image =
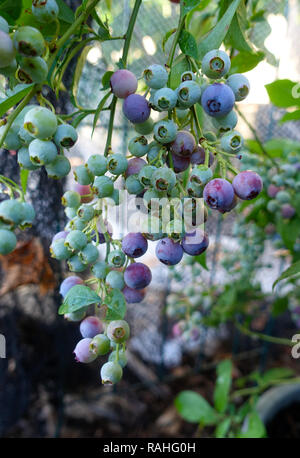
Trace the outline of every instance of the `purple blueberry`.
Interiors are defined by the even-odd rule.
[[[85,363],[89,363],[93,361],[97,358],[97,355],[93,353],[92,352],[90,348],[90,344],[92,340],[91,338],[84,338],[78,342],[74,350],[75,358],[77,362]]]
[[[201,165],[205,163],[205,149],[198,145],[192,154],[190,160],[191,160],[191,164]],[[214,161],[214,157],[211,151],[209,153],[209,166],[211,166],[212,165]]]
[[[90,196],[86,197],[81,197],[81,203],[88,203],[92,201],[93,199],[92,191],[90,185],[82,185],[78,183],[75,183],[74,187],[74,191],[78,192],[80,195],[81,196],[86,196],[90,194],[91,194]]]
[[[59,293],[64,297],[66,296],[68,292],[73,286],[83,284],[83,280],[80,277],[76,276],[70,276],[63,280],[63,281],[60,286],[60,288]]]
[[[230,182],[224,179],[216,178],[207,183],[204,189],[203,194],[204,199],[206,203],[210,208],[220,210],[225,210],[231,205],[234,198],[234,191],[233,187]]]
[[[133,303],[139,303],[144,299],[145,295],[145,290],[143,289],[133,289],[127,286],[125,286],[122,291],[122,292],[124,295],[126,302],[130,304]]]
[[[236,195],[243,200],[251,200],[257,197],[262,190],[263,184],[261,177],[257,173],[247,170],[249,171],[244,171],[235,176],[232,184]]]
[[[271,184],[268,186],[267,193],[270,198],[275,198],[277,194],[280,190],[281,189],[273,184]]]
[[[131,159],[128,162],[128,166],[126,171],[125,172],[125,176],[126,178],[132,175],[137,175],[143,167],[147,165],[147,164],[145,160],[141,158],[136,157]]]
[[[156,256],[163,264],[168,265],[173,265],[178,264],[181,260],[183,256],[183,249],[179,242],[175,242],[169,238],[162,238],[156,246]]]
[[[142,289],[149,285],[152,279],[152,275],[150,269],[144,264],[139,262],[131,264],[127,267],[124,273],[124,279],[127,286],[133,289]]]
[[[184,157],[176,155],[178,154],[171,153],[172,160],[174,172],[177,173],[183,172],[184,171],[189,167],[190,163],[190,158],[188,157]],[[172,165],[169,159],[169,156],[168,156],[166,161],[168,166],[171,167]]]
[[[220,83],[213,83],[207,87],[204,91],[201,99],[201,103],[203,108],[208,115],[214,117],[220,117],[224,116],[231,111],[234,105],[235,99],[234,93],[230,87],[224,84]]]
[[[288,219],[292,218],[295,214],[295,210],[291,205],[287,203],[288,204],[283,204],[283,206],[281,208],[281,213],[282,217]]]
[[[238,203],[238,199],[236,195],[234,195],[232,202],[226,207],[218,209],[219,212],[223,214],[229,212],[235,208]]]
[[[177,132],[175,140],[171,143],[171,149],[170,147],[171,152],[179,156],[184,156],[182,157],[191,156],[196,146],[195,138],[194,137],[191,133],[187,131],[182,130]]]
[[[80,325],[80,332],[83,338],[92,338],[103,331],[103,327],[101,322],[98,317],[94,316],[89,316],[83,320]]]
[[[110,79],[110,84],[112,91],[116,97],[124,99],[130,95],[135,93],[137,89],[138,84],[137,79],[133,73],[125,69],[120,69],[113,73]]]
[[[137,94],[131,94],[124,100],[123,107],[123,112],[127,119],[131,121],[132,123],[137,124],[145,122],[149,118],[150,114],[150,108],[148,102],[145,97]]]
[[[112,227],[110,223],[106,221],[105,220],[102,224],[103,227],[100,226],[100,224],[98,224],[98,232],[99,244],[107,243],[106,242],[104,233],[105,234],[107,234],[110,238],[112,235],[113,231]],[[103,232],[104,231],[106,232]]]
[[[197,229],[191,233],[187,233],[183,238],[181,244],[184,251],[186,253],[192,256],[200,255],[202,253],[206,250],[209,244],[209,240],[208,235],[207,233],[200,229]]]
[[[147,250],[148,246],[148,243],[146,239],[140,232],[135,233],[131,232],[133,233],[129,233],[123,238],[122,243],[122,249],[124,253],[128,256],[132,258],[137,258],[145,254]]]
[[[61,231],[57,233],[53,236],[52,243],[56,240],[61,239],[65,239],[67,236],[69,232],[67,231]]]

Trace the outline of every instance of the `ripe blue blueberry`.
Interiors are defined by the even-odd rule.
[[[60,124],[57,128],[57,129],[54,136],[54,140],[56,144],[58,147],[67,148],[67,149],[73,146],[76,142],[78,138],[78,135],[76,130],[72,125],[66,124]]]
[[[77,362],[85,363],[89,363],[93,361],[97,358],[97,355],[92,352],[90,348],[90,344],[92,340],[91,338],[84,338],[78,342],[74,350],[75,358]]]
[[[137,263],[133,263],[127,267],[124,273],[124,278],[126,285],[133,289],[142,289],[149,285],[152,279],[152,275],[149,267],[142,263],[138,262]]]
[[[235,99],[234,94],[230,87],[224,84],[220,83],[213,83],[207,87],[204,91],[202,95],[201,102],[203,108],[208,115],[214,117],[222,117],[228,114],[232,109],[234,105]]]
[[[15,249],[17,242],[16,236],[15,235],[12,231],[5,229],[0,229],[0,254],[2,255],[6,255],[10,253]]]
[[[109,323],[106,330],[107,333],[107,337],[112,341],[116,343],[122,343],[128,340],[130,333],[130,329],[128,323],[124,320],[114,320]]]
[[[123,107],[123,112],[126,118],[130,121],[135,124],[144,123],[149,118],[150,114],[150,108],[148,102],[145,97],[137,94],[131,94],[124,100]]]
[[[230,205],[231,205],[234,198],[234,191],[233,187],[231,183],[224,179],[216,178],[207,183],[204,189],[203,194],[204,199],[206,203],[210,208],[215,209],[226,209]]]
[[[233,74],[229,76],[226,83],[232,90],[235,96],[235,100],[237,101],[241,101],[245,99],[249,93],[250,89],[250,85],[249,81],[244,75],[240,74],[236,73],[238,74]]]
[[[128,165],[127,169],[125,173],[125,176],[128,177],[132,175],[138,175],[141,169],[147,164],[144,159],[140,158],[133,158],[128,161]]]
[[[211,50],[203,57],[202,64],[202,72],[208,77],[212,79],[218,79],[225,75],[229,72],[231,65],[230,59],[228,55],[224,51],[218,50]]]
[[[69,159],[66,157],[61,155],[57,155],[53,162],[49,163],[51,164],[46,165],[46,171],[49,177],[50,177],[54,179],[61,179],[65,177],[69,174],[71,169],[71,165]]]
[[[207,248],[209,244],[209,241],[208,234],[200,229],[197,229],[191,233],[187,233],[182,240],[181,244],[184,251],[186,253],[193,256],[199,255],[204,252]]]
[[[100,198],[108,197],[112,195],[114,188],[114,184],[110,177],[104,176],[97,176],[94,181],[92,187],[93,192]]]
[[[119,289],[121,290],[123,289],[125,285],[124,280],[124,276],[122,272],[112,270],[112,271],[109,272],[106,277],[106,283],[111,286],[111,288],[115,289]]]
[[[80,277],[76,276],[70,276],[65,279],[61,282],[59,293],[60,293],[64,299],[68,292],[73,286],[83,284],[83,280]]]
[[[139,232],[135,233],[131,232],[133,233],[129,233],[123,238],[122,243],[122,249],[124,253],[128,256],[132,258],[137,258],[145,254],[146,252],[148,247],[148,243],[145,237],[140,233]]]
[[[24,118],[24,122],[23,127],[33,136],[39,139],[43,140],[47,139],[51,137],[55,134],[57,127],[57,119],[54,113],[48,109],[44,107],[37,106],[29,110],[26,114]]]
[[[140,290],[130,288],[127,286],[125,286],[122,291],[122,292],[124,295],[126,302],[130,304],[133,303],[139,303],[144,299],[145,295],[145,290],[143,289],[138,289]]]
[[[190,159],[189,157],[185,157],[179,156],[173,153],[171,153],[171,159],[170,161],[170,157],[168,154],[166,162],[168,166],[169,167],[173,169],[175,173],[180,173],[184,171],[189,167],[190,163]]]
[[[162,66],[157,64],[153,64],[146,69],[144,71],[144,78],[147,85],[149,87],[153,89],[158,89],[162,88],[167,84],[168,78],[168,73],[166,69]]]
[[[205,163],[205,149],[198,145],[194,151],[191,156],[191,164],[193,164],[200,165]],[[209,167],[213,164],[214,160],[214,157],[211,151],[209,151]]]
[[[188,108],[200,101],[201,95],[201,89],[198,83],[194,81],[190,81],[189,80],[182,82],[178,87],[176,91],[177,92],[178,106],[184,108]]]
[[[185,157],[190,156],[191,156],[196,146],[196,142],[194,137],[190,132],[182,130],[181,130],[177,132],[175,139],[172,143],[170,148],[171,152],[179,156]]]
[[[128,147],[129,151],[133,156],[140,157],[144,156],[148,151],[148,142],[145,136],[136,136],[130,140]]]
[[[179,242],[175,242],[170,238],[167,237],[162,239],[157,243],[156,248],[156,256],[163,264],[168,265],[174,265],[178,264],[181,260],[183,256],[183,250]]]
[[[105,156],[97,154],[93,155],[92,155],[88,158],[87,165],[88,170],[94,175],[97,176],[101,176],[105,174],[107,170],[107,160]]]
[[[110,84],[112,91],[116,97],[124,99],[130,95],[135,93],[137,89],[138,83],[137,79],[133,73],[125,69],[120,69],[113,73],[110,79]]]
[[[167,120],[165,121],[161,121],[157,122],[154,126],[154,136],[156,140],[160,143],[166,144],[171,142],[175,140],[177,132],[177,127],[175,123],[171,120]]]
[[[158,110],[159,111],[167,111],[172,109],[176,106],[177,100],[177,96],[176,92],[169,88],[161,88],[155,92],[153,101],[154,105]]]
[[[83,320],[80,325],[80,332],[83,338],[92,338],[99,334],[103,331],[103,327],[102,323],[98,317],[94,316],[89,316]]]
[[[231,154],[235,154],[239,152],[242,148],[244,143],[242,135],[239,132],[235,131],[229,131],[222,136],[221,141],[221,146],[222,150],[226,152]]]
[[[30,159],[34,164],[39,165],[47,165],[53,162],[57,155],[57,147],[52,141],[48,141],[36,139],[29,144],[29,153]]]
[[[282,217],[286,219],[290,219],[294,216],[296,212],[295,208],[290,205],[291,204],[285,203],[287,204],[282,205],[281,209],[281,213]]]
[[[122,377],[123,373],[122,368],[120,364],[116,362],[106,362],[101,368],[100,374],[102,380],[102,384],[108,385],[112,385],[120,381]]]
[[[236,195],[243,200],[251,200],[258,196],[262,189],[263,183],[261,177],[257,173],[247,170],[249,171],[244,171],[235,176],[232,184]],[[278,199],[278,193],[276,197]]]
[[[108,171],[114,175],[120,175],[125,172],[128,166],[128,162],[126,158],[123,154],[119,153],[117,153],[109,156],[107,160],[107,165]]]

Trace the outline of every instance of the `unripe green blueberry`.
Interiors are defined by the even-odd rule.
[[[100,374],[102,380],[102,384],[106,384],[111,385],[116,383],[120,381],[122,377],[123,373],[121,365],[115,362],[107,362],[102,366]]]
[[[2,255],[6,255],[10,253],[15,249],[17,242],[17,240],[15,234],[11,231],[4,229],[0,229],[0,254]]]
[[[285,203],[289,203],[291,201],[291,197],[289,193],[290,192],[284,191],[282,190],[277,193],[275,199],[279,202],[284,204]]]
[[[87,239],[86,235],[82,232],[78,230],[77,230],[70,231],[65,240],[65,246],[67,246],[70,250],[75,251],[80,251],[84,249],[87,244]]]
[[[179,107],[188,108],[200,101],[201,95],[201,89],[198,83],[194,81],[185,81],[180,84],[176,90]]]
[[[138,179],[140,180],[141,184],[145,186],[149,186],[151,183],[152,176],[155,171],[157,170],[156,167],[152,166],[148,165],[150,166],[146,166],[141,169],[138,175]]]
[[[155,92],[154,98],[153,103],[154,101],[154,106],[160,111],[167,111],[172,109],[175,108],[177,101],[177,96],[176,92],[169,88],[161,88]]]
[[[238,74],[233,74],[229,76],[226,83],[232,90],[235,96],[235,100],[237,101],[241,101],[245,99],[249,93],[250,89],[250,85],[249,81],[244,75],[240,74],[236,73]]]
[[[57,119],[54,113],[48,109],[44,107],[37,106],[26,113],[24,120],[24,129],[28,131],[31,135],[39,139],[44,140],[49,138],[53,136],[57,128]]]
[[[284,185],[284,181],[282,175],[277,174],[273,176],[271,181],[277,186],[282,186]]]
[[[120,250],[114,250],[110,252],[108,256],[108,264],[113,267],[121,267],[124,265],[125,261],[125,254]]]
[[[1,16],[0,17],[0,31],[2,31],[6,33],[7,35],[9,32],[9,26],[7,21],[6,20],[6,19]]]
[[[201,198],[203,195],[203,191],[202,187],[201,187],[196,183],[189,180],[187,184],[187,189],[189,196],[198,197],[196,198]]]
[[[104,334],[97,334],[97,335],[93,337],[91,342],[90,345],[90,349],[92,353],[97,355],[98,356],[102,356],[106,354],[110,351],[110,341],[108,337]]]
[[[66,148],[68,149],[73,146],[77,142],[78,136],[76,129],[71,125],[69,124],[60,124],[57,128],[57,129],[54,136],[54,141],[58,147]]]
[[[101,176],[105,174],[107,170],[107,160],[105,156],[97,154],[96,154],[89,157],[87,163],[88,170],[94,175],[97,176]]]
[[[56,240],[51,243],[50,250],[51,256],[59,260],[65,260],[69,259],[72,255],[71,251],[64,243],[65,240],[61,238]]]
[[[72,220],[76,215],[77,213],[75,208],[67,207],[65,209],[65,213],[68,219]]]
[[[238,120],[238,118],[236,112],[232,110],[226,115],[224,117],[212,118],[212,122],[215,128],[218,129],[219,133],[223,133],[232,130],[236,127]]]
[[[166,144],[171,142],[175,139],[177,131],[177,127],[175,123],[171,120],[166,120],[168,121],[161,121],[157,122],[154,126],[154,136],[156,140],[160,143]]]
[[[128,361],[126,356],[126,352],[123,350],[119,350],[118,356],[116,350],[114,350],[109,356],[108,361],[111,362],[116,362],[123,368],[127,365]]]
[[[94,179],[94,176],[85,165],[80,165],[76,167],[75,168],[74,172],[74,177],[77,182],[82,185],[88,185],[92,183]]]
[[[69,159],[66,157],[61,155],[57,155],[54,161],[46,166],[46,169],[48,176],[54,179],[59,179],[63,178],[69,174],[71,169],[71,165]]]
[[[121,290],[123,289],[125,285],[123,273],[121,272],[112,270],[112,271],[109,272],[106,277],[106,283],[111,286],[111,288],[115,289],[119,289]]]
[[[29,26],[20,27],[14,34],[13,41],[16,51],[23,56],[32,56],[30,57],[40,56],[43,54],[45,47],[44,39],[40,31],[35,28]]]
[[[26,202],[22,202],[22,206],[23,210],[22,209],[23,218],[21,223],[20,226],[23,229],[29,227],[31,227],[33,222],[35,218],[35,211],[32,205]]]
[[[70,228],[73,230],[78,230],[83,231],[86,225],[87,224],[78,217],[76,215],[70,222]]]
[[[114,188],[114,184],[110,177],[104,176],[97,176],[94,181],[92,187],[93,192],[100,198],[108,197],[112,195]]]
[[[116,206],[120,205],[120,191],[118,189],[114,189],[112,195],[110,197],[113,201]]]
[[[135,195],[139,194],[143,191],[144,187],[137,177],[137,175],[132,175],[128,177],[125,182],[125,186],[129,194],[133,194]]]
[[[5,149],[15,151],[21,148],[22,144],[20,139],[18,135],[19,127],[16,125],[12,125],[8,131],[4,140],[3,145]],[[0,127],[0,138],[1,138],[3,134],[6,127],[5,125],[4,125]]]
[[[8,33],[4,32],[5,31],[0,30],[0,68],[4,68],[10,65],[13,61],[15,56],[15,52],[14,48],[13,43]]]
[[[148,142],[145,136],[137,136],[133,138],[129,141],[128,147],[129,151],[133,156],[137,157],[141,157],[147,154],[148,148]]]
[[[182,73],[181,78],[181,82],[190,81],[194,81],[196,79],[196,75],[191,71],[186,71]]]
[[[69,258],[67,262],[69,270],[73,272],[82,272],[87,269],[87,264],[84,264],[77,254],[76,254]]]
[[[48,141],[36,139],[30,143],[28,148],[29,152],[30,159],[34,164],[39,165],[46,165],[52,163],[55,159],[57,155],[57,147],[52,141]]]
[[[229,72],[231,65],[230,59],[228,55],[223,51],[214,49],[216,50],[212,50],[205,54],[202,61],[202,72],[208,77],[214,79],[218,79],[220,78]]]
[[[290,164],[283,164],[281,167],[281,168],[283,172],[284,177],[294,177],[297,173],[297,168],[294,166]]]
[[[95,211],[92,205],[84,204],[80,206],[77,211],[77,215],[81,220],[85,222],[89,222],[95,215]]]
[[[151,134],[153,130],[154,124],[153,120],[150,118],[143,123],[135,124],[134,127],[136,131],[137,132],[142,135],[147,135]]]
[[[28,131],[25,130],[23,126],[21,126],[18,132],[18,136],[19,136],[21,142],[24,146],[28,146],[30,143],[34,138],[30,135]]]
[[[47,79],[48,69],[47,64],[43,58],[38,56],[36,57],[24,57],[20,59],[20,67],[17,74],[19,80],[26,84],[33,83],[43,83]]]
[[[226,152],[231,154],[235,154],[239,152],[242,148],[244,143],[242,135],[239,132],[235,131],[229,131],[222,136],[221,141],[221,146],[222,150]]]
[[[213,173],[211,169],[203,165],[200,165],[192,169],[190,176],[190,182],[202,186],[206,184],[212,177]]]
[[[124,320],[114,320],[109,323],[107,327],[107,335],[110,340],[116,343],[122,343],[128,340],[130,333],[130,329],[128,323]]]
[[[166,69],[162,66],[157,64],[153,64],[144,70],[144,73],[143,73],[145,81],[148,87],[155,89],[159,89],[164,87],[166,84],[168,80],[168,73]]]
[[[19,200],[15,199],[7,199],[9,200],[5,200],[0,203],[0,222],[10,225],[12,227],[21,223],[24,215],[23,214],[23,209],[22,204]]]
[[[279,205],[278,201],[275,200],[273,199],[269,201],[267,205],[267,210],[271,213],[275,213],[278,209],[279,211]]]
[[[82,264],[91,264],[95,263],[98,259],[99,257],[99,253],[97,247],[92,243],[88,243],[82,251],[80,251],[78,255],[80,260],[84,263]]]
[[[33,15],[37,21],[43,24],[51,23],[57,19],[59,11],[59,8],[55,0],[44,0],[42,4],[40,6],[37,2],[33,2],[32,9],[32,11]]]
[[[120,175],[126,171],[128,166],[128,162],[126,158],[123,154],[119,154],[117,153],[109,156],[107,160],[107,167],[108,171],[112,173],[114,175]]]
[[[151,180],[152,185],[157,191],[166,192],[170,191],[175,185],[176,183],[176,176],[174,172],[174,171],[169,168],[164,167],[162,168],[158,168],[153,174]]]
[[[4,67],[0,68],[0,73],[5,76],[9,78],[12,77],[14,77],[17,69],[17,63],[16,59],[13,59],[10,63],[10,64]]]
[[[66,206],[76,209],[80,206],[81,201],[81,197],[79,193],[75,191],[70,190],[65,192],[61,199],[63,205]]]
[[[80,309],[82,310],[77,310],[77,311],[65,314],[64,317],[66,319],[69,321],[75,322],[80,321],[85,317],[86,313],[85,309]]]
[[[94,276],[99,279],[105,279],[109,271],[109,269],[105,261],[98,261],[93,265],[91,270]]]

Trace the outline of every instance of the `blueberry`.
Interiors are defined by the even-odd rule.
[[[136,175],[132,175],[128,177],[125,182],[125,186],[129,194],[134,194],[136,195],[142,192],[144,188],[144,187]]]
[[[120,381],[122,377],[123,373],[121,365],[116,362],[107,362],[102,366],[100,374],[101,375],[102,383],[103,384],[111,385],[116,383]]]
[[[234,195],[233,200],[228,205],[218,209],[219,212],[223,214],[229,212],[234,208],[235,208],[238,202],[238,199],[236,195]]]
[[[166,69],[162,66],[157,64],[153,64],[146,69],[144,71],[144,78],[146,83],[148,87],[155,89],[159,89],[164,87],[167,83],[168,79],[168,73]]]
[[[170,148],[171,152],[179,156],[185,157],[187,156],[191,156],[196,146],[195,138],[194,137],[191,133],[187,131],[182,130],[177,132],[175,139],[172,143]]]
[[[9,130],[5,138],[3,145],[7,150],[11,150],[15,151],[21,148],[22,144],[20,139],[18,135],[19,130],[19,126],[15,125],[12,125]],[[1,138],[3,134],[6,127],[5,125],[4,125],[0,127],[0,138]]]
[[[123,252],[124,251],[118,250],[117,249],[112,251],[111,251],[108,256],[108,264],[112,267],[116,267],[118,268],[123,266],[125,262],[125,256]]]
[[[153,130],[154,124],[153,120],[150,118],[143,123],[135,124],[134,127],[136,131],[137,132],[142,135],[147,135],[151,134]]]
[[[5,229],[0,229],[0,254],[2,255],[6,255],[10,253],[16,248],[17,240],[15,235],[12,231]]]
[[[89,363],[95,360],[97,356],[97,355],[92,352],[90,348],[90,344],[92,340],[91,338],[84,338],[78,342],[74,350],[75,358],[77,362],[85,363]]]
[[[57,155],[54,161],[46,166],[46,171],[49,177],[53,178],[54,179],[60,179],[66,177],[69,173],[71,169],[71,165],[69,159],[66,157],[61,155]]]
[[[123,238],[122,243],[122,249],[126,255],[132,258],[137,258],[145,254],[147,250],[148,246],[148,243],[144,236],[140,233],[139,232],[135,233],[131,232],[132,233],[129,233]]]
[[[33,138],[29,133],[29,132],[25,130],[23,126],[21,126],[18,132],[18,135],[21,142],[24,146],[28,146],[33,139]]]
[[[291,199],[289,192],[282,190],[281,190],[276,194],[275,199],[279,202],[283,204],[288,203],[289,203]]]
[[[152,177],[155,171],[157,170],[155,166],[150,166],[147,165],[141,169],[138,175],[138,178],[142,184],[143,185],[145,186],[149,186],[151,183]]]
[[[171,153],[171,156],[172,160],[171,162],[168,155],[167,160],[167,162],[166,160],[168,166],[173,169],[175,173],[180,173],[184,171],[189,167],[190,163],[190,158],[188,157],[184,157],[176,155],[178,154]]]
[[[74,190],[80,194],[81,198],[81,203],[88,203],[92,201],[93,199],[91,188],[89,185],[82,185],[78,183],[75,183],[74,188]]]
[[[116,350],[109,355],[108,361],[111,362],[118,362],[119,365],[123,368],[126,366],[128,361],[127,362],[126,352],[120,349],[118,354]],[[117,359],[118,357],[118,361]]]
[[[71,190],[65,192],[61,199],[63,205],[66,206],[77,209],[80,205],[81,201],[81,197],[79,193],[75,191],[71,191]]]
[[[124,100],[123,107],[123,112],[128,120],[135,124],[144,123],[149,118],[150,114],[150,108],[148,102],[145,97],[137,94],[131,94]]]
[[[47,108],[38,106],[29,110],[26,114],[24,119],[24,123],[23,127],[33,136],[39,139],[44,140],[49,138],[53,136],[56,131],[57,127],[57,120],[55,114]]]
[[[116,97],[124,99],[130,95],[135,93],[137,89],[138,83],[137,79],[133,73],[125,69],[120,69],[113,73],[110,80],[110,83],[112,91]]]
[[[29,153],[30,159],[34,164],[39,165],[46,165],[52,163],[55,159],[57,155],[57,147],[52,141],[48,141],[36,139],[29,144]]]
[[[238,118],[236,112],[232,110],[226,115],[224,117],[212,118],[212,122],[215,128],[218,129],[219,133],[223,133],[232,130],[236,127],[238,120]]]
[[[91,264],[95,263],[98,259],[99,257],[99,253],[97,247],[92,243],[88,243],[83,250],[78,253],[78,256],[80,260],[81,260],[83,264]]]
[[[136,136],[130,140],[128,147],[130,153],[135,156],[137,157],[141,157],[148,153],[148,142],[145,136]]]
[[[85,269],[86,271],[87,266],[88,265],[84,264],[77,254],[69,258],[67,262],[69,270],[72,272],[83,272]]]
[[[15,199],[7,199],[9,200],[5,200],[0,203],[0,222],[8,225],[12,227],[21,223],[23,219],[23,208],[22,204],[19,200]]]
[[[244,171],[235,176],[232,184],[236,195],[243,200],[251,200],[258,196],[262,189],[263,185],[261,177],[257,173],[247,170],[249,171]]]
[[[58,16],[59,10],[59,8],[55,0],[48,0],[45,2],[44,0],[40,5],[39,2],[34,2],[33,0],[32,11],[33,15],[38,22],[45,24],[50,23],[56,20]]]
[[[13,41],[15,48],[20,55],[27,56],[32,56],[30,57],[40,56],[43,54],[45,47],[44,39],[40,31],[35,28],[29,26],[25,26],[19,28],[14,34]]]
[[[223,117],[229,113],[232,109],[234,105],[235,99],[234,95],[230,87],[224,84],[220,83],[213,83],[207,87],[204,91],[202,95],[201,102],[203,108],[208,115],[214,117]]]
[[[56,240],[61,239],[65,239],[69,232],[70,231],[61,231],[57,233],[53,236],[52,241],[53,243]]]
[[[71,312],[64,315],[64,318],[68,320],[68,321],[75,322],[80,321],[85,317],[86,313],[85,309],[81,309],[74,312]]]
[[[177,132],[177,127],[175,123],[171,120],[167,120],[165,121],[161,121],[157,122],[154,126],[154,136],[157,141],[164,144],[169,143],[175,140]]]
[[[155,216],[151,216],[146,219],[142,221],[142,233],[145,237],[146,239],[154,241],[163,238],[164,234],[162,230],[162,221],[157,217]]]
[[[102,244],[106,242],[105,237],[105,235],[107,235],[109,239],[111,237],[113,232],[112,227],[107,221],[102,222],[102,224],[97,226],[98,228],[98,233],[99,243]],[[103,232],[104,229],[104,234]]]
[[[80,325],[80,332],[83,338],[92,338],[99,334],[103,331],[103,326],[99,318],[95,316],[89,316],[83,320]]]
[[[105,261],[98,261],[93,265],[91,270],[94,276],[99,279],[105,279],[109,271],[109,269]]]
[[[229,131],[222,136],[221,141],[221,146],[222,150],[226,152],[231,154],[235,154],[239,152],[242,148],[244,143],[242,135],[239,132],[235,131]]]
[[[160,240],[156,246],[156,256],[163,264],[168,265],[173,265],[178,264],[181,260],[183,256],[183,250],[179,242],[175,242],[169,238],[164,238]]]
[[[216,178],[207,183],[204,189],[203,194],[204,199],[206,203],[210,208],[215,209],[226,209],[232,202],[234,198],[234,191],[233,187],[230,182],[224,179]]]
[[[145,295],[145,290],[143,289],[138,289],[140,290],[130,288],[127,286],[125,286],[122,291],[124,295],[126,302],[130,304],[133,303],[139,303],[144,299]]]
[[[31,227],[36,215],[35,212],[35,211],[32,205],[26,202],[22,202],[22,220],[20,226],[23,229],[29,227]]]
[[[201,93],[201,89],[198,83],[194,81],[189,81],[189,80],[181,83],[178,87],[176,91],[177,93],[178,103],[179,107],[186,108],[188,108],[200,101]]]
[[[192,154],[190,160],[191,160],[191,164],[195,164],[200,165],[205,163],[205,149],[198,145]],[[210,150],[209,155],[209,166],[211,166],[212,165],[214,161],[214,157]]]
[[[82,232],[78,230],[72,230],[67,236],[65,240],[65,246],[69,248],[72,251],[78,251],[82,250],[86,247],[87,243],[87,239],[86,235]]]
[[[154,105],[158,110],[159,111],[167,111],[172,109],[175,108],[177,101],[177,96],[176,92],[169,88],[161,88],[155,92],[154,99]]]
[[[19,63],[20,67],[18,71],[18,79],[26,84],[33,83],[37,83],[42,84],[47,78],[48,72],[48,68],[47,64],[43,58],[38,56],[36,57],[25,57],[21,58]]]
[[[279,209],[279,205],[278,201],[274,200],[270,200],[267,205],[267,210],[271,213],[275,213]]]
[[[224,51],[218,50],[212,50],[205,54],[202,61],[202,72],[208,77],[212,79],[216,79],[220,78],[228,73],[230,69],[231,65],[230,59],[228,55]]]
[[[152,175],[151,181],[152,185],[157,191],[162,192],[168,192],[175,186],[176,182],[176,176],[173,170],[169,168],[163,167],[161,168],[156,169]]]
[[[83,221],[87,223],[88,222],[95,216],[95,211],[92,205],[84,204],[83,204],[78,208],[77,212],[77,216]]]
[[[114,188],[114,184],[110,177],[104,176],[97,176],[94,181],[92,187],[93,192],[100,198],[108,197],[112,195]]]
[[[127,286],[133,289],[142,289],[149,285],[152,279],[152,275],[150,269],[143,263],[138,262],[132,264],[127,267],[124,273],[124,280]]]
[[[98,334],[93,337],[91,342],[90,345],[90,351],[98,356],[102,356],[106,354],[110,351],[110,341],[106,335],[104,334]]]
[[[10,65],[11,65],[14,60],[15,54],[13,43],[9,35],[5,32],[1,30],[0,31],[0,68],[4,68]]]
[[[184,251],[186,253],[193,256],[199,255],[204,252],[207,248],[209,244],[209,241],[208,234],[200,229],[197,229],[191,233],[186,234],[182,240],[181,244]]]
[[[112,270],[112,271],[109,272],[106,277],[106,283],[111,286],[111,288],[115,289],[119,289],[121,290],[123,289],[125,285],[124,280],[124,276],[122,272]]]
[[[108,157],[107,161],[107,165],[108,171],[114,175],[119,175],[123,174],[126,170],[128,166],[128,162],[125,156],[124,155],[119,153],[120,154],[113,154]]]
[[[280,188],[272,184],[271,183],[268,187],[267,192],[268,196],[272,198],[275,198],[277,194],[280,190]]]
[[[183,219],[172,219],[165,225],[164,230],[166,234],[167,234],[169,238],[173,239],[173,241],[178,242],[183,237],[184,233],[184,224],[182,220]]]
[[[76,181],[80,184],[84,185],[88,185],[92,183],[94,179],[94,176],[92,172],[84,165],[80,165],[76,167],[75,168],[74,172],[74,177]]]
[[[37,165],[35,165],[31,162],[28,149],[26,146],[24,146],[18,150],[18,162],[21,167],[28,170],[35,170],[40,167]]]
[[[203,165],[199,165],[192,169],[190,176],[190,182],[194,183],[201,186],[205,185],[212,178],[213,174],[212,170],[209,168]]]
[[[190,81],[194,81],[196,79],[196,75],[191,71],[186,71],[182,73],[181,78],[181,82]]]
[[[245,99],[249,93],[250,89],[250,85],[249,81],[244,75],[240,74],[233,74],[228,77],[226,84],[227,84],[232,90],[235,96],[235,100],[237,101],[241,101]]]
[[[106,330],[108,338],[112,341],[116,343],[122,343],[128,340],[130,333],[130,329],[128,323],[124,320],[114,320],[109,323]]]
[[[53,241],[50,247],[50,252],[52,257],[59,260],[65,260],[69,259],[72,255],[72,254],[71,250],[67,247],[66,247],[64,243],[66,241],[63,239],[58,239],[54,241]]]
[[[190,180],[189,180],[186,188],[189,196],[200,198],[203,196],[203,190],[195,181],[193,182]]]
[[[88,159],[87,163],[87,167],[91,174],[97,176],[101,176],[105,174],[107,170],[107,159],[103,155],[95,154],[96,155],[91,155]]]
[[[140,170],[147,164],[142,158],[133,158],[128,161],[128,165],[127,169],[125,173],[126,178],[132,175],[136,175],[139,174]]]
[[[60,147],[69,149],[71,147],[75,144],[78,138],[78,135],[76,129],[72,126],[68,124],[60,124],[57,128],[57,129],[54,136],[54,140],[57,146]]]
[[[71,220],[75,217],[76,217],[77,211],[76,213],[76,209],[70,207],[66,207],[65,209],[65,213],[68,219]]]
[[[70,289],[74,286],[77,285],[83,284],[83,280],[80,277],[76,276],[70,276],[63,280],[63,281],[60,286],[60,288],[59,293],[65,298]]]
[[[7,21],[6,20],[6,19],[1,16],[0,17],[0,31],[2,31],[6,33],[7,35],[9,32],[9,26]]]
[[[290,219],[294,216],[296,212],[294,208],[290,204],[286,203],[281,208],[281,214],[283,218]]]

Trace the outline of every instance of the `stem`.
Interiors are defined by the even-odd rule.
[[[202,136],[203,138],[203,135],[199,120],[194,106],[193,105],[190,109],[192,113],[193,117],[195,121],[197,131],[198,135],[198,141]]]
[[[183,15],[183,11],[182,2],[180,2],[180,16],[178,26],[176,32],[174,36],[169,55],[168,60],[166,64],[166,66],[170,68],[172,65],[174,58],[175,52],[180,35],[182,29],[185,21],[185,15]]]
[[[258,394],[263,391],[267,389],[269,386],[276,385],[281,385],[295,383],[299,383],[300,379],[299,377],[296,377],[292,379],[280,380],[272,380],[270,381],[266,384],[259,387],[251,387],[238,390],[232,393],[231,398],[233,399],[238,397],[251,395]]]
[[[249,336],[256,338],[258,338],[265,341],[278,344],[283,345],[293,346],[294,345],[291,340],[288,339],[275,337],[271,336],[261,333],[249,330],[250,329],[246,328],[236,321],[235,322],[235,326],[243,333]]]
[[[31,90],[24,98],[20,104],[17,107],[9,116],[6,123],[4,131],[0,140],[0,147],[2,146],[8,132],[14,121],[18,115],[29,102],[36,92],[37,91],[37,87],[35,84]]]

